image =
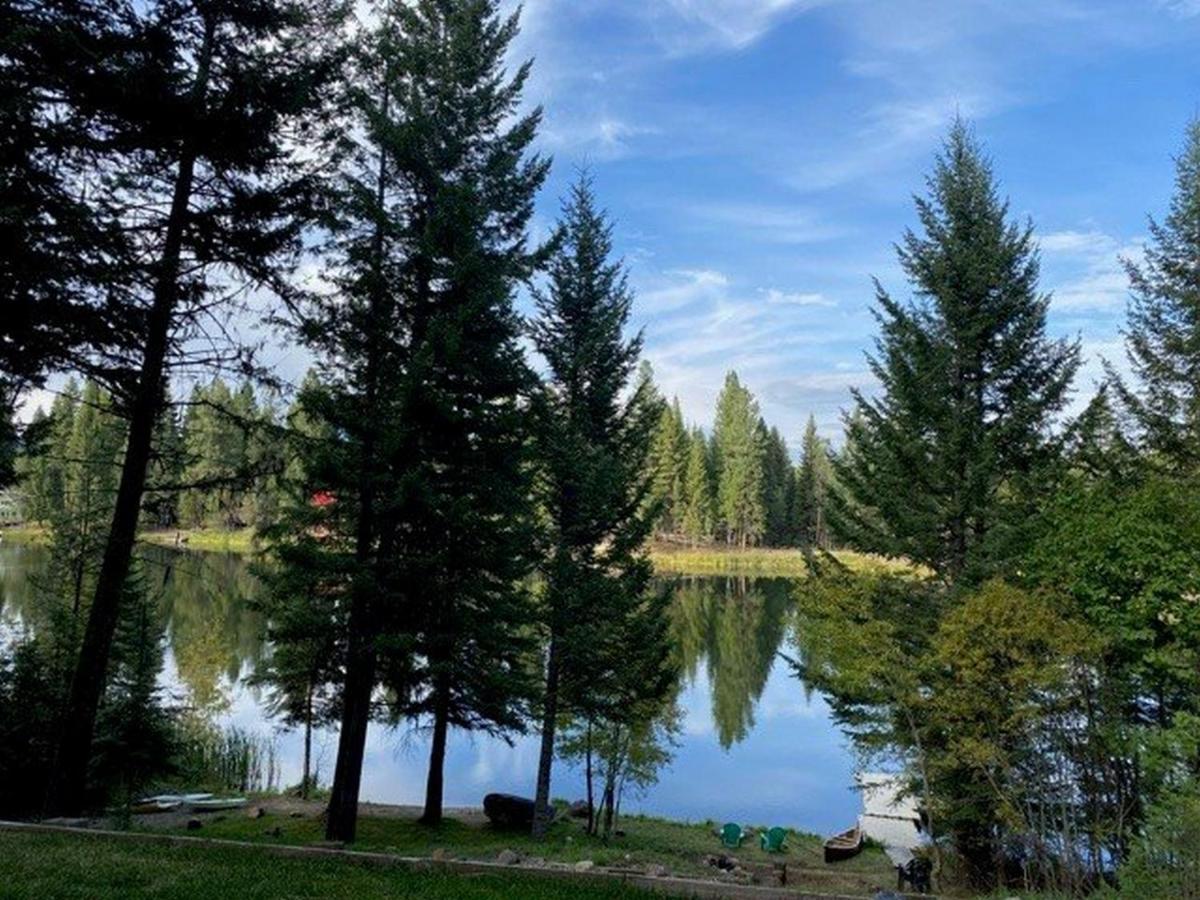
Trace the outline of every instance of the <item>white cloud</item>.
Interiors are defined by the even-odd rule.
[[[1182,18],[1189,18],[1200,15],[1200,0],[1157,0],[1157,5],[1162,9],[1175,16]]]
[[[566,152],[606,161],[625,157],[631,150],[631,142],[636,138],[660,133],[657,128],[635,124],[610,116],[602,114],[593,119],[583,121],[560,116],[549,120],[540,133],[541,144],[553,152]]]
[[[691,226],[705,228],[736,229],[745,236],[757,241],[781,244],[806,244],[828,240],[843,235],[845,231],[824,221],[810,209],[790,206],[729,203],[703,203],[689,206],[685,212]]]
[[[769,304],[782,305],[815,306],[833,307],[837,305],[837,301],[826,297],[822,294],[817,292],[786,292],[773,288],[760,291]]]
[[[860,362],[848,370],[843,365],[848,358],[860,359],[859,348],[870,324],[864,311],[843,311],[822,293],[785,287],[747,288],[717,270],[697,269],[662,273],[652,288],[639,291],[634,315],[646,329],[646,356],[654,368],[657,383],[666,395],[678,397],[687,420],[708,426],[727,371],[735,369],[758,398],[765,419],[780,430],[790,443],[797,443],[809,414],[814,412],[825,435],[833,437],[840,433],[839,412],[849,401],[849,384],[871,387]]]
[[[666,2],[641,4],[651,12],[659,28],[659,39],[670,50],[677,53],[692,52],[712,47],[723,49],[740,49],[754,42],[786,16],[823,4],[826,0],[666,0]]]
[[[1123,307],[1128,294],[1128,278],[1121,260],[1128,259],[1136,262],[1142,258],[1143,248],[1140,238],[1124,242],[1101,231],[1062,230],[1043,235],[1039,241],[1045,261],[1053,271],[1052,276],[1042,279],[1053,291],[1052,308],[1057,311],[1114,310]]]

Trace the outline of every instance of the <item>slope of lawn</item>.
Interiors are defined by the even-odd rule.
[[[534,841],[526,832],[493,829],[477,811],[453,810],[438,828],[421,825],[415,819],[417,810],[392,807],[387,814],[371,814],[365,806],[353,849],[420,857],[438,856],[492,862],[504,850],[512,850],[524,859],[568,863],[590,860],[597,866],[642,870],[661,865],[671,874],[686,877],[713,877],[716,873],[705,861],[706,855],[731,854],[744,866],[769,870],[777,863],[787,863],[790,886],[801,886],[821,892],[872,895],[878,888],[894,885],[894,870],[882,851],[870,846],[856,858],[828,866],[823,861],[822,837],[791,833],[784,854],[767,854],[753,837],[737,850],[724,850],[713,833],[714,823],[687,823],[640,816],[622,816],[619,835],[607,841],[586,834],[580,822],[561,816],[543,842]],[[205,837],[297,845],[318,844],[323,838],[319,804],[263,800],[264,816],[253,819],[242,813],[202,817],[204,824],[198,834]],[[153,816],[139,818],[138,829],[187,833],[180,823]]]
[[[619,898],[652,898],[652,894],[615,884],[547,879],[518,873],[465,875],[362,866],[338,860],[288,859],[261,854],[250,848],[185,847],[75,835],[0,832],[0,898],[7,900],[56,900],[116,898],[168,900],[267,900],[273,898],[330,898],[334,900],[373,900],[387,898],[420,898],[424,900],[486,900],[518,897],[533,900],[615,900]]]

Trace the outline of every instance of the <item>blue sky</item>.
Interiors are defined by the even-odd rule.
[[[1079,381],[1082,396],[1091,394],[1101,354],[1118,362],[1126,291],[1119,256],[1138,257],[1148,213],[1161,214],[1171,196],[1172,162],[1188,120],[1200,111],[1200,0],[526,0],[516,56],[536,58],[528,99],[546,108],[541,147],[555,158],[555,170],[539,211],[539,228],[548,228],[576,165],[591,166],[602,201],[617,222],[617,242],[638,293],[636,320],[646,331],[648,356],[666,393],[679,395],[686,417],[707,426],[726,369],[735,368],[759,398],[764,415],[795,447],[810,411],[835,443],[851,386],[872,387],[862,355],[875,332],[869,309],[874,275],[897,295],[908,295],[891,246],[915,220],[911,201],[955,112],[970,118],[991,156],[1014,215],[1033,219],[1043,252],[1043,287],[1053,293],[1052,330],[1082,336],[1088,361]]]

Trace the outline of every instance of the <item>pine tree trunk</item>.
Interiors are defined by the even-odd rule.
[[[309,798],[311,782],[311,753],[313,722],[313,691],[312,682],[309,682],[306,698],[303,770],[300,792],[300,797],[305,800]]]
[[[449,712],[449,687],[444,677],[435,688],[434,709],[434,726],[432,738],[424,810],[419,822],[425,825],[436,826],[441,824],[443,813],[444,775],[444,764],[446,752]]]
[[[341,727],[335,771],[327,813],[326,838],[331,841],[353,842],[356,834],[358,800],[375,677],[376,659],[372,630],[368,623],[368,601],[365,590],[357,589],[350,616],[349,642]]]
[[[546,687],[543,716],[543,724],[539,757],[532,836],[536,839],[544,838],[552,818],[553,811],[550,805],[550,792],[551,772],[553,761],[556,723],[558,711],[559,664],[559,651],[557,637],[552,635],[548,653]]]
[[[186,218],[194,184],[196,157],[194,148],[185,145],[179,161],[149,313],[142,366],[129,411],[129,429],[113,515],[84,636],[72,680],[46,806],[55,815],[73,815],[82,812],[96,717],[104,689],[121,599],[129,573],[155,428],[164,392],[165,363],[178,296],[178,283]],[[214,20],[206,18],[204,39],[199,54],[191,101],[197,108],[206,101],[215,30]]]
[[[595,835],[596,818],[594,801],[593,746],[593,727],[590,717],[587,724],[586,741],[586,784],[588,817],[587,834]]]
[[[355,553],[360,573],[353,586],[348,628],[348,643],[341,727],[335,771],[327,813],[326,840],[352,842],[356,834],[359,790],[376,672],[375,623],[371,607],[376,585],[365,583],[363,571],[378,575],[377,561],[385,555],[375,553],[376,427],[368,420],[363,432],[359,471],[359,504]],[[381,351],[376,333],[368,334],[364,378],[364,406],[369,416],[373,412],[377,398]],[[377,224],[373,237],[374,290],[370,299],[370,306],[377,311],[385,301],[382,279],[384,237],[382,224]],[[386,156],[381,152],[378,165],[375,198],[377,209],[383,209],[387,180]],[[382,116],[387,119],[389,95],[386,76],[382,91]]]

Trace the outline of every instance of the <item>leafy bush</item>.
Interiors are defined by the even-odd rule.
[[[1149,809],[1144,834],[1135,846],[1130,858],[1119,874],[1120,889],[1119,896],[1131,900],[1200,900],[1200,782],[1192,781],[1181,790],[1170,794]]]

